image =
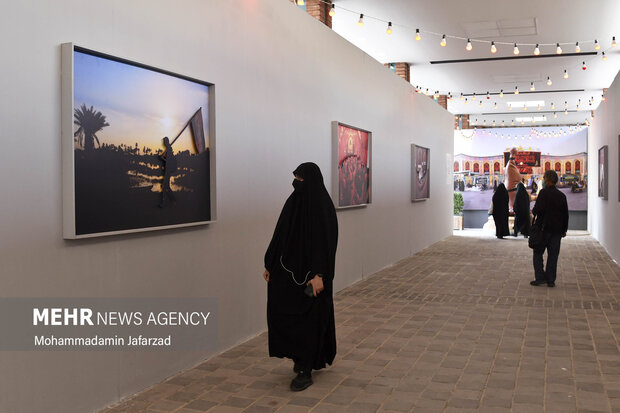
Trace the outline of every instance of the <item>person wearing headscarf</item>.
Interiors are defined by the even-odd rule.
[[[530,221],[530,197],[523,183],[518,183],[517,188],[514,205],[514,236],[516,237],[520,231],[526,239],[529,235]]]
[[[333,362],[336,352],[336,342],[333,297],[333,283],[338,232],[338,225],[334,205],[324,185],[323,177],[318,166],[313,163],[303,163],[294,170],[293,192],[286,201],[279,218],[271,241],[265,255],[265,268],[264,277],[268,284],[267,318],[268,324],[269,356],[294,360],[294,372],[299,374],[292,380],[290,387],[294,392],[304,390],[312,384],[311,369],[318,370]]]
[[[509,196],[504,183],[499,183],[499,184],[492,198],[492,205],[493,211],[492,213],[495,224],[496,232],[496,236],[499,240],[510,234],[508,223],[508,208]]]
[[[517,152],[517,148],[513,147],[510,151],[510,157],[508,162],[505,168],[505,186],[508,192],[509,196],[509,211],[512,212],[513,210],[516,193],[516,185],[521,182],[521,175],[519,170],[516,164],[515,159]]]

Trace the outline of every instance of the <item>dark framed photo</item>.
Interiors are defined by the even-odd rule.
[[[422,201],[428,199],[430,196],[430,149],[412,143],[411,148],[411,198],[412,202]]]
[[[372,133],[365,130],[334,121],[332,125],[332,134],[333,144],[332,153],[333,159],[332,176],[333,188],[333,198],[336,208],[344,208],[364,206],[371,203],[372,185],[371,167],[372,159],[371,153],[372,149]]]
[[[63,237],[69,239],[91,237],[205,224],[215,221],[215,168],[214,85],[210,83],[80,47],[68,42],[62,45],[62,150],[63,174]]]
[[[604,200],[608,200],[608,146],[606,145],[599,149],[598,154],[598,196]]]

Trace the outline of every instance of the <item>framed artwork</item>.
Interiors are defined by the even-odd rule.
[[[599,149],[598,154],[598,192],[598,196],[604,200],[608,200],[608,146],[606,145]]]
[[[411,146],[411,200],[414,202],[425,200],[430,197],[430,149],[413,144]]]
[[[63,236],[67,239],[82,238],[205,224],[215,221],[215,168],[214,85],[209,83],[66,43],[62,45],[62,121],[63,203]]]
[[[333,159],[332,176],[333,188],[333,197],[336,208],[345,208],[363,206],[371,203],[372,184],[371,169],[372,132],[367,131],[335,121],[332,124],[332,132],[333,146],[332,151]]]

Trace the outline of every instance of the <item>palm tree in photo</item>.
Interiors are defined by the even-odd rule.
[[[96,111],[92,105],[89,109],[85,104],[82,104],[80,108],[76,108],[74,112],[74,124],[78,126],[78,130],[74,133],[74,137],[77,137],[78,145],[82,146],[86,152],[94,149],[95,140],[100,147],[101,145],[96,133],[109,125],[106,121],[106,116],[99,111]]]

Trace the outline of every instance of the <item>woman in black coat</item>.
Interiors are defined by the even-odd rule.
[[[294,191],[287,200],[280,215],[272,239],[265,255],[265,268],[264,277],[268,284],[267,320],[268,324],[269,353],[271,357],[289,358],[294,361],[294,371],[299,374],[291,381],[291,391],[303,390],[312,384],[311,369],[320,369],[333,362],[336,352],[336,343],[333,298],[333,282],[338,231],[338,226],[334,205],[325,187],[320,169],[315,163],[303,163],[295,170]]]
[[[492,198],[493,216],[495,224],[497,238],[501,239],[505,236],[509,235],[508,216],[508,208],[509,196],[504,183],[500,183],[497,188]]]
[[[520,231],[526,239],[529,235],[530,221],[530,197],[523,183],[518,183],[515,197],[514,210],[515,217],[514,222],[514,236],[516,237]]]

